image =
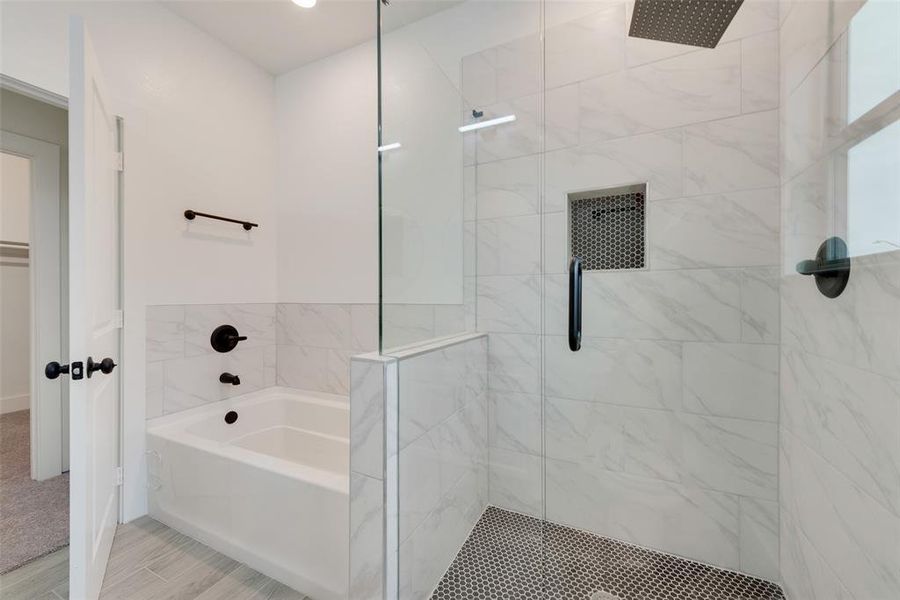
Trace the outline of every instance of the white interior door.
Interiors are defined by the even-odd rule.
[[[120,251],[118,122],[110,107],[89,36],[81,19],[74,16],[70,23],[70,90],[69,113],[70,176],[69,234],[70,288],[70,425],[70,598],[91,600],[98,597],[118,519],[120,368],[90,369],[91,360],[98,362],[106,358],[119,363],[121,322],[120,299]],[[83,374],[78,374],[75,361],[83,361]]]

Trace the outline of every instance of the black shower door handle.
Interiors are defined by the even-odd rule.
[[[568,318],[568,341],[570,350],[574,352],[580,350],[581,345],[582,325],[582,265],[580,257],[572,257],[569,266],[569,295]]]

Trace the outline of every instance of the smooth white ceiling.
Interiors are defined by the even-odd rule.
[[[282,74],[308,63],[352,47],[374,38],[376,31],[376,0],[318,0],[318,5],[310,9],[300,8],[288,0],[163,0],[163,5],[274,75]],[[409,23],[448,8],[462,0],[392,0],[391,5],[384,10],[391,10],[390,22],[394,25]]]

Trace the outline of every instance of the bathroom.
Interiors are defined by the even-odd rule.
[[[3,598],[292,598],[365,600],[479,598],[893,600],[900,596],[900,45],[900,3],[895,0],[464,0],[306,0],[188,1],[1,3],[0,88],[68,111],[68,195],[59,195],[62,307],[58,353],[31,360],[32,381],[59,387],[68,433],[69,545],[39,548],[0,575]],[[0,552],[34,535],[0,506]],[[0,130],[16,131],[7,114],[0,106]]]

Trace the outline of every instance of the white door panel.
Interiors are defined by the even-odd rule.
[[[91,600],[99,596],[118,517],[118,485],[116,473],[119,461],[120,368],[109,373],[88,372],[88,356],[97,361],[107,357],[118,363],[120,359],[120,308],[119,221],[118,122],[109,106],[96,58],[82,20],[76,17],[70,22],[70,206],[69,210],[70,300],[70,360],[84,362],[84,378],[72,381],[70,396],[71,442],[70,451],[71,490],[70,511],[70,597]]]

